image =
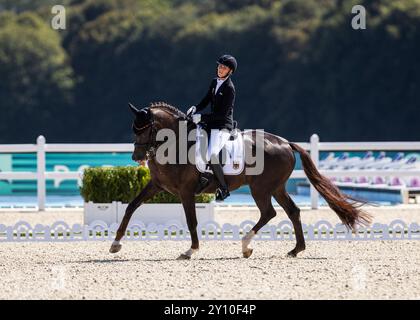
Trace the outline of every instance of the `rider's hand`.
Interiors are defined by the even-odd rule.
[[[195,124],[199,124],[197,123],[201,122],[201,114],[193,114],[192,119],[192,120]]]
[[[192,106],[188,109],[187,113],[187,117],[192,116],[196,111],[196,106]]]

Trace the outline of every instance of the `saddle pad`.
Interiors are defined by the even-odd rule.
[[[234,140],[229,139],[223,148],[221,152],[227,155],[223,164],[222,162],[223,171],[225,175],[238,175],[243,172],[245,160],[244,147],[243,136],[239,130],[238,130]],[[203,173],[206,172],[212,173],[212,171],[208,165],[206,159],[207,151],[207,147],[206,134],[204,130],[197,125],[196,142],[196,149],[195,156],[196,166],[197,170]]]

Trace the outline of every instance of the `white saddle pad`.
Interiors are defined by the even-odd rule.
[[[244,167],[244,162],[245,157],[244,152],[244,146],[243,137],[239,130],[237,130],[234,140],[228,140],[225,145],[222,151],[226,156],[222,164],[224,175],[239,175],[243,171]],[[206,156],[207,154],[207,148],[205,138],[203,135],[204,130],[198,126],[197,128],[196,141],[196,149],[195,156],[196,166],[199,171],[203,173],[206,172],[212,173],[211,168],[207,166]],[[202,147],[202,142],[204,144]]]

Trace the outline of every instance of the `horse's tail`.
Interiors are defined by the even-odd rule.
[[[357,224],[364,225],[368,225],[371,223],[372,217],[367,213],[359,209],[360,205],[355,202],[361,202],[341,193],[338,188],[326,177],[320,174],[306,150],[294,143],[289,142],[291,148],[299,153],[302,161],[304,171],[311,183],[315,188],[324,198],[327,202],[330,208],[335,211],[342,222],[348,227],[353,230]]]

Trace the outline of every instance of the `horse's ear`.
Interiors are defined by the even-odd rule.
[[[136,115],[140,112],[137,108],[130,103],[128,103],[129,105],[130,110]]]

